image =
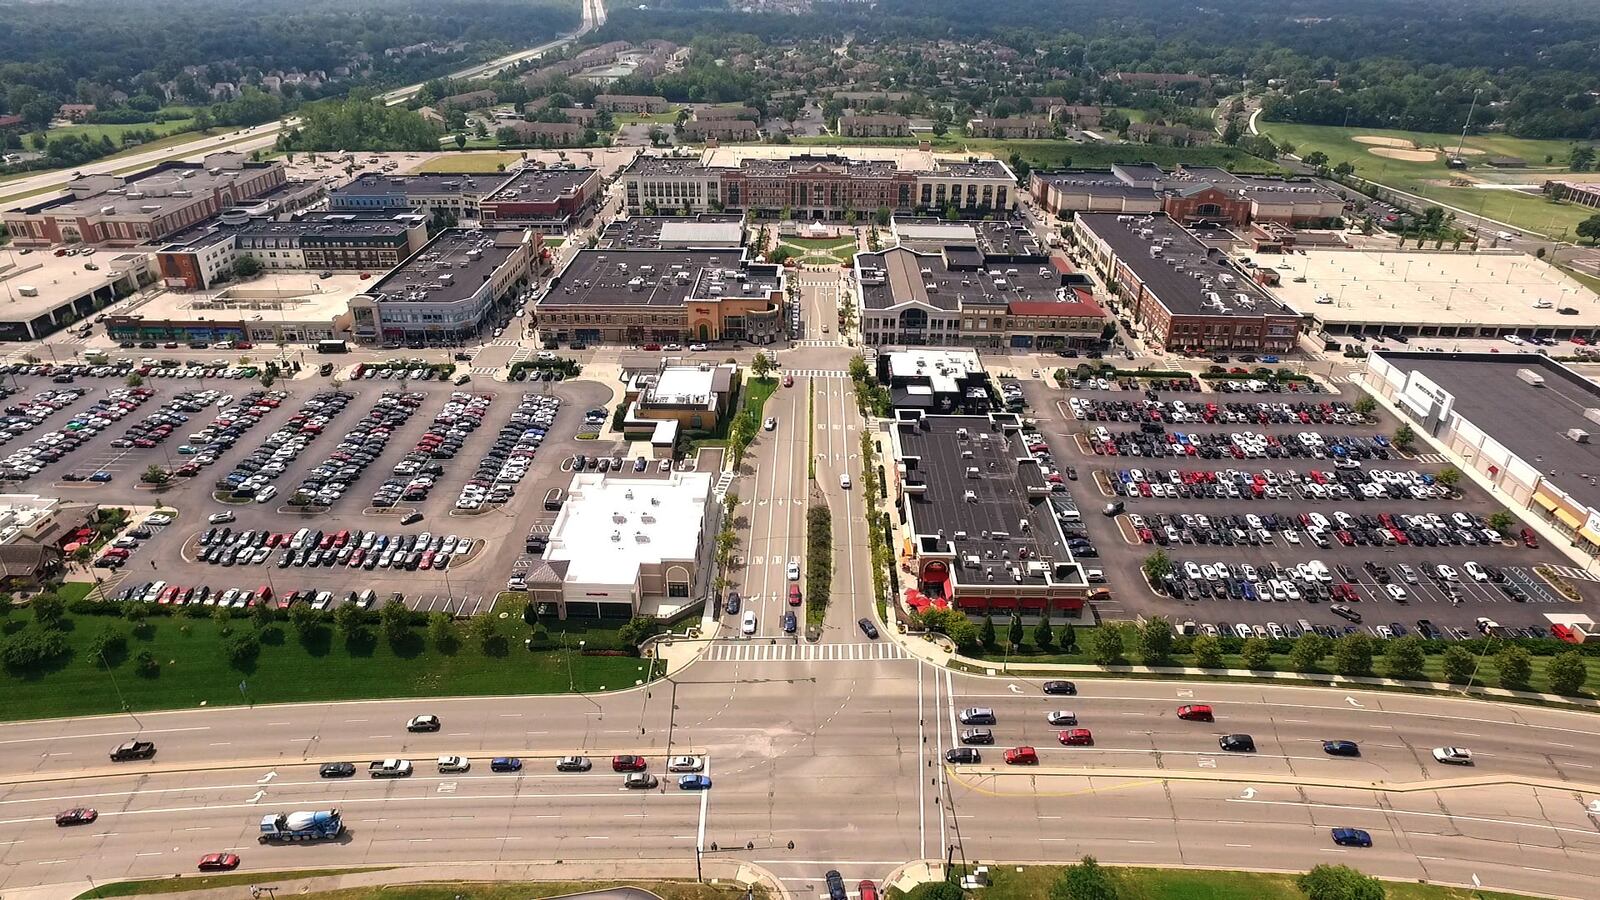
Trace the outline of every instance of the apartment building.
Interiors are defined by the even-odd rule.
[[[701,143],[714,141],[721,142],[742,142],[756,140],[761,136],[756,122],[738,118],[723,118],[701,119],[698,115],[683,124],[682,137],[691,142]]]
[[[596,96],[594,103],[595,109],[605,109],[615,113],[642,114],[652,114],[666,112],[671,105],[664,97],[654,96],[601,94]]]
[[[911,135],[909,119],[905,116],[882,114],[878,115],[840,115],[837,125],[837,132],[840,137],[863,138],[906,137]]]
[[[1238,227],[1258,222],[1287,226],[1320,225],[1340,219],[1345,210],[1345,201],[1338,192],[1314,179],[1237,175],[1215,167],[1180,167],[1170,172],[1149,164],[1114,165],[1108,170],[1037,171],[1030,173],[1029,190],[1037,204],[1058,215],[1087,212],[1101,212],[1142,215],[1161,211],[1178,222],[1211,222]]]
[[[1048,116],[1017,116],[1019,117],[983,118],[969,120],[966,127],[969,136],[978,137],[1009,139],[1042,139],[1054,136],[1054,126]]]
[[[430,216],[441,211],[460,219],[477,219],[480,199],[506,182],[510,176],[500,173],[440,173],[409,175],[387,175],[368,173],[329,193],[329,208],[334,211],[387,209],[400,210],[418,209]]]
[[[1174,146],[1197,147],[1211,145],[1216,136],[1212,131],[1177,125],[1163,125],[1148,123],[1133,123],[1128,126],[1127,132],[1129,140],[1136,142]]]
[[[1235,266],[1221,249],[1209,245],[1164,214],[1138,216],[1126,214],[1084,213],[1073,218],[1070,235],[1087,253],[1144,341],[1172,350],[1197,352],[1236,351],[1283,353],[1295,348],[1302,325],[1302,316],[1257,285],[1251,276]]]
[[[602,180],[598,170],[593,168],[554,168],[546,169],[526,168],[516,173],[481,199],[479,203],[479,219],[486,226],[504,226],[512,224],[529,227],[551,234],[563,232],[593,204],[602,189]]]
[[[265,270],[346,270],[387,271],[422,248],[427,239],[427,217],[417,212],[369,211],[319,212],[283,220],[258,216],[238,220],[226,215],[178,235],[155,254],[158,275],[168,288],[178,290],[207,290],[231,275],[237,259],[246,256],[255,258]]]
[[[565,123],[556,123],[512,121],[499,126],[509,129],[515,133],[518,143],[527,145],[543,147],[571,147],[582,143],[585,131],[584,125],[569,122]]]

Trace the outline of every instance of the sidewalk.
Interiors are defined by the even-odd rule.
[[[633,860],[555,861],[516,863],[485,862],[391,867],[377,870],[315,877],[267,880],[254,885],[247,884],[189,891],[141,895],[158,900],[239,900],[252,897],[251,887],[261,887],[265,896],[292,896],[354,888],[372,888],[403,884],[540,881],[636,883],[650,881],[694,882],[696,874],[693,855],[685,860]],[[742,888],[762,884],[774,897],[787,898],[781,881],[761,867],[735,859],[703,858],[703,873],[706,883],[732,882]],[[88,889],[86,884],[77,882],[6,892],[7,900],[70,900]],[[203,876],[185,875],[189,879]]]

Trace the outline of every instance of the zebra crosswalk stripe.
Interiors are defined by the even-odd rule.
[[[785,642],[731,640],[712,644],[705,655],[707,661],[722,662],[858,661],[906,659],[911,657],[897,644],[884,642],[841,644],[809,644]]]

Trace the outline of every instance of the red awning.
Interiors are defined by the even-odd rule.
[[[1022,607],[1028,609],[1042,609],[1045,605],[1045,598],[1041,597],[1023,597],[1020,601]]]
[[[1015,608],[1017,604],[1016,598],[1007,597],[997,598],[988,599],[988,605],[993,608],[1002,609],[1008,609]]]
[[[983,598],[973,597],[961,597],[956,599],[958,608],[966,610],[982,609],[986,606]]]

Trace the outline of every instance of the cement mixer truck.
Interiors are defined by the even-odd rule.
[[[339,809],[319,811],[301,811],[264,816],[261,821],[259,841],[263,844],[333,840],[341,836],[344,829]]]

